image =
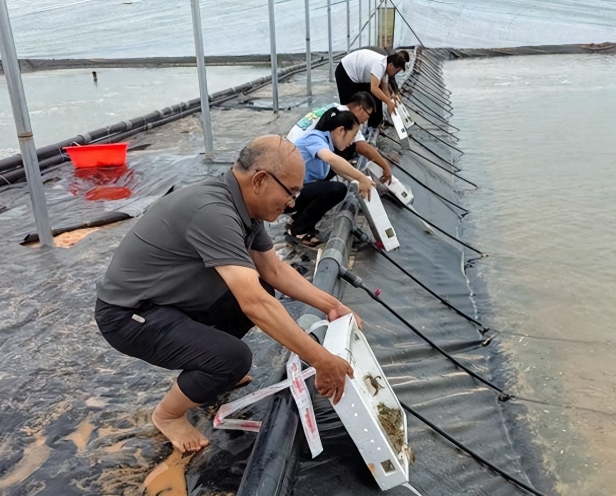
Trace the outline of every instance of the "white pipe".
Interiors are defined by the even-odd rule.
[[[25,94],[12,32],[6,0],[0,0],[0,54],[7,83],[24,167],[29,187],[37,231],[41,245],[47,247],[55,247],[54,243],[51,228],[45,194],[38,161]]]
[[[200,93],[201,113],[201,120],[204,134],[206,155],[211,153],[214,149],[209,100],[204,54],[202,28],[200,10],[200,0],[191,0],[194,40],[195,44],[197,65]]]

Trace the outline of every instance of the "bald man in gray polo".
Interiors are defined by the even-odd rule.
[[[208,445],[208,440],[189,423],[186,417],[186,411],[247,380],[252,358],[251,350],[241,339],[254,324],[317,369],[316,387],[319,392],[338,401],[343,393],[345,375],[353,375],[353,370],[346,361],[331,354],[308,336],[293,320],[273,295],[274,289],[321,310],[332,320],[352,311],[335,298],[315,287],[277,257],[262,221],[274,221],[288,206],[292,206],[303,184],[304,166],[301,156],[293,144],[277,136],[264,136],[250,142],[221,181],[209,181],[170,194],[156,202],[137,223],[120,244],[98,289],[95,317],[104,338],[117,350],[155,365],[182,372],[153,412],[153,424],[182,452],[199,450]]]

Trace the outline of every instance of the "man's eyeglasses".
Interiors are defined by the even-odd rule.
[[[264,172],[274,179],[285,191],[290,197],[290,202],[291,200],[295,202],[300,194],[300,192],[295,192],[295,193],[292,191],[279,180],[276,176],[276,175],[269,171],[263,169],[259,169],[258,171],[262,171]]]

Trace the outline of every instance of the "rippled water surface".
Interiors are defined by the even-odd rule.
[[[456,61],[445,64],[445,77],[454,108],[453,124],[461,129],[459,146],[467,153],[458,161],[464,176],[480,185],[480,189],[467,194],[466,205],[472,212],[465,237],[490,254],[478,264],[479,276],[486,285],[490,302],[484,302],[482,319],[497,329],[520,334],[503,334],[499,337],[518,373],[518,394],[543,401],[547,404],[528,403],[529,416],[537,428],[537,442],[545,446],[545,464],[557,473],[561,494],[616,495],[616,368],[615,354],[616,312],[616,142],[614,138],[616,107],[616,57],[596,55],[556,55]]]

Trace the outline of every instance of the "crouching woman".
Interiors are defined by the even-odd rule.
[[[369,199],[370,190],[374,183],[370,178],[356,169],[345,159],[334,153],[334,149],[343,150],[352,144],[359,129],[359,123],[354,114],[349,111],[342,111],[335,107],[325,112],[313,130],[294,142],[305,161],[306,169],[303,188],[293,207],[287,212],[294,212],[287,233],[296,241],[306,246],[317,246],[320,242],[317,236],[316,224],[322,219],[325,214],[343,200],[347,192],[347,186],[342,182],[330,180],[337,174],[346,180],[358,180],[360,193]]]

